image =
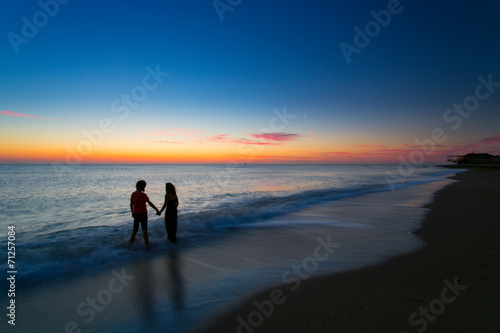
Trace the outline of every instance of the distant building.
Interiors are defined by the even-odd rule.
[[[471,153],[464,155],[449,155],[446,161],[455,163],[460,165],[461,164],[500,164],[500,155],[492,155],[488,153]]]

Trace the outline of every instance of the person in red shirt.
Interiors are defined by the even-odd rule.
[[[134,220],[133,231],[130,239],[130,243],[134,241],[139,228],[139,222],[142,228],[144,240],[147,248],[149,248],[149,241],[147,227],[148,216],[147,212],[146,203],[148,203],[151,207],[155,209],[157,214],[159,215],[159,212],[155,205],[149,200],[148,196],[144,193],[146,185],[145,180],[141,180],[136,183],[136,191],[132,193],[131,198],[130,206]]]

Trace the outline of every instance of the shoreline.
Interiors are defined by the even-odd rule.
[[[219,317],[201,331],[208,332],[282,332],[437,332],[451,331],[472,332],[497,332],[500,328],[500,289],[497,285],[500,275],[500,209],[498,205],[500,197],[500,174],[497,170],[484,168],[472,168],[451,178],[458,180],[437,192],[432,203],[427,206],[430,210],[420,228],[413,232],[425,242],[425,246],[413,252],[394,257],[381,264],[351,271],[324,276],[304,281],[296,291],[286,290],[272,307],[265,301],[270,299],[271,289],[254,295],[234,310]],[[256,303],[268,305],[268,311],[261,307],[261,315],[257,314]],[[250,319],[256,325],[249,325]]]

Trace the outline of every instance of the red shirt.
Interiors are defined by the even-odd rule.
[[[136,191],[132,193],[131,198],[131,203],[133,207],[132,213],[147,213],[146,202],[150,200],[149,199],[147,195],[143,192],[139,191]]]

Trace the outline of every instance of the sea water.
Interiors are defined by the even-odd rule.
[[[324,202],[339,201],[369,193],[384,192],[427,182],[441,180],[443,175],[452,174],[450,170],[433,167],[420,168],[400,179],[396,187],[388,181],[388,175],[397,175],[398,166],[376,165],[195,165],[76,165],[61,174],[50,165],[0,165],[0,215],[0,234],[5,235],[0,241],[1,248],[7,248],[7,226],[15,226],[18,276],[19,283],[34,286],[45,281],[52,281],[98,270],[111,264],[121,265],[143,258],[144,252],[129,250],[128,241],[132,228],[132,219],[130,209],[130,195],[135,189],[135,183],[142,179],[147,182],[146,193],[158,209],[163,205],[166,181],[175,184],[180,202],[178,219],[179,223],[178,237],[186,247],[237,234],[240,226],[263,227],[272,219]],[[163,216],[159,218],[149,206],[149,238],[159,251],[167,246]],[[142,234],[140,230],[137,241],[140,245]],[[1,268],[7,271],[6,262]]]

